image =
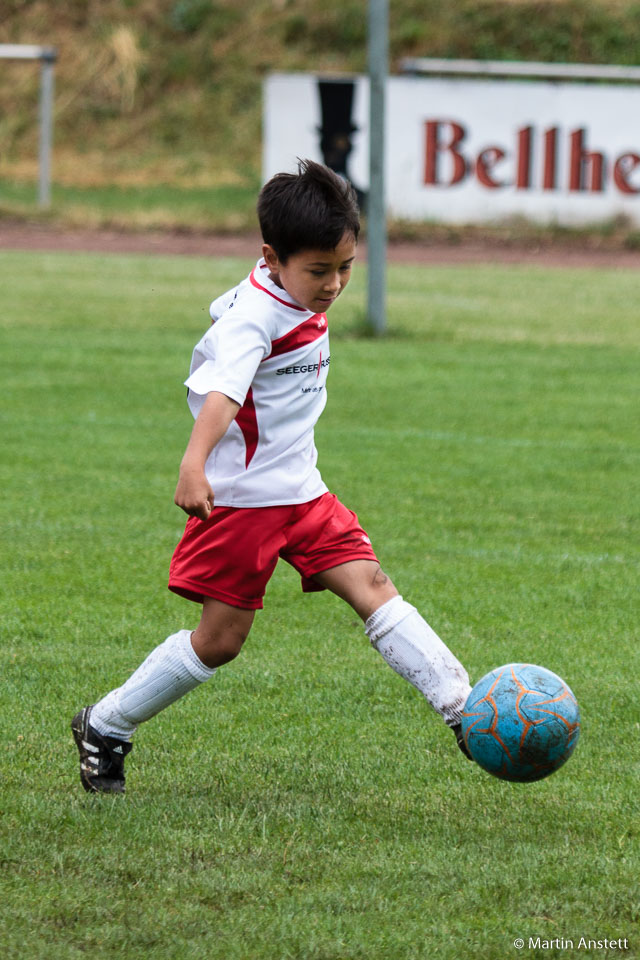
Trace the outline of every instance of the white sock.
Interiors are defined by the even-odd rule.
[[[90,723],[100,734],[124,740],[130,740],[139,724],[149,719],[215,674],[215,668],[207,668],[194,652],[191,642],[191,631],[183,630],[170,636],[154,650],[122,686],[110,692],[93,707],[90,716]]]
[[[462,711],[471,689],[467,672],[446,646],[416,610],[400,596],[395,596],[376,610],[365,623],[365,630],[372,644],[392,668],[421,692],[450,727],[460,722]]]

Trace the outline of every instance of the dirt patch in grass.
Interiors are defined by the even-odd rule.
[[[99,253],[130,253],[220,257],[231,256],[252,258],[259,256],[261,241],[258,234],[231,235],[178,230],[139,232],[106,229],[66,228],[33,223],[4,220],[0,223],[0,249],[91,251]],[[523,263],[560,267],[614,267],[640,269],[640,251],[604,244],[599,247],[588,244],[546,241],[508,241],[498,237],[457,237],[453,243],[440,238],[390,239],[387,258],[393,262],[437,264],[486,263]],[[360,246],[361,257],[366,260],[366,240]]]

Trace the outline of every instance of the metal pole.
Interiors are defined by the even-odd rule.
[[[51,50],[45,50],[41,59],[40,123],[39,164],[39,205],[45,208],[50,206],[51,198],[51,153],[53,133],[53,105],[55,52]]]
[[[369,139],[369,190],[367,202],[368,237],[368,318],[375,335],[384,334],[386,324],[386,251],[387,241],[385,187],[385,92],[388,69],[388,0],[369,0],[369,74],[370,84]]]

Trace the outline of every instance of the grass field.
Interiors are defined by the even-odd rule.
[[[125,227],[129,229],[170,228],[192,230],[239,231],[256,228],[255,197],[260,185],[258,181],[248,184],[182,188],[162,183],[142,186],[121,186],[113,185],[74,187],[52,183],[51,206],[46,210],[38,207],[38,188],[33,182],[0,179],[0,226],[3,217],[69,226],[95,227]]]
[[[330,315],[334,332],[329,405],[316,434],[323,473],[331,488],[357,510],[389,574],[467,665],[473,681],[500,663],[521,659],[541,663],[566,677],[584,714],[581,743],[569,764],[548,780],[528,786],[499,782],[465,761],[436,715],[371,649],[353,613],[328,594],[301,597],[295,573],[281,564],[243,654],[207,685],[142,728],[129,762],[127,798],[90,797],[81,790],[68,720],[77,709],[120,682],[167,633],[197,623],[197,608],[166,591],[168,560],[184,524],[171,498],[190,424],[182,384],[193,344],[207,324],[207,303],[250,265],[236,261],[3,252],[0,259],[2,366],[2,778],[0,810],[0,947],[6,960],[70,960],[87,956],[132,960],[489,960],[625,954],[620,948],[579,948],[580,937],[628,941],[627,956],[640,956],[638,529],[640,446],[638,391],[640,273],[543,270],[531,267],[390,268],[389,337],[381,343],[359,335],[364,308],[364,269]]]

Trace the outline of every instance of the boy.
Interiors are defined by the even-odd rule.
[[[317,470],[313,428],[326,402],[326,382],[330,357],[326,313],[348,283],[356,252],[360,221],[353,188],[326,167],[301,160],[297,174],[278,174],[264,186],[257,201],[264,256],[244,281],[210,305],[213,324],[195,347],[188,381],[188,403],[196,420],[179,471],[175,502],[190,516],[171,562],[169,588],[203,606],[199,626],[167,637],[122,686],[73,717],[72,730],[80,755],[80,777],[87,792],[124,793],[124,762],[136,727],[202,683],[239,653],[279,557],[283,557],[301,573],[303,591],[328,589],[347,601],[363,620],[368,638],[390,666],[420,690],[454,732],[459,746],[466,755],[459,719],[470,688],[466,671],[413,607],[404,601],[383,571],[359,520],[328,491]]]

